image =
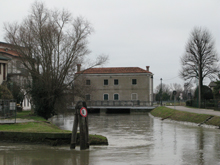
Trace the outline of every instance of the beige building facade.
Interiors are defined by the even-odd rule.
[[[153,73],[149,71],[149,66],[146,67],[146,70],[138,67],[123,67],[101,68],[91,68],[80,72],[80,65],[78,65],[78,70],[77,75],[84,77],[85,86],[91,86],[92,90],[89,92],[85,93],[85,100],[88,101],[136,101],[149,103],[153,103]]]

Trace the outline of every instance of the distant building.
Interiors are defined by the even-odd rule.
[[[29,74],[23,65],[19,58],[19,54],[15,51],[12,49],[12,45],[7,43],[1,42],[0,43],[0,84],[1,84],[5,81],[17,82],[16,83],[23,88],[26,84],[31,79]],[[25,94],[25,97],[22,105],[24,110],[28,110],[31,109],[30,98],[29,96]],[[24,93],[26,93],[25,91],[24,89]]]
[[[215,85],[216,87],[216,82],[212,81],[212,83],[211,81],[209,85],[208,85],[211,89],[213,92]]]
[[[133,101],[144,102],[152,105],[153,99],[153,74],[149,70],[149,66],[146,67],[146,70],[138,67],[122,67],[100,68],[91,68],[81,71],[80,69],[81,65],[79,63],[77,66],[77,71],[76,75],[84,78],[82,83],[86,86],[92,86],[91,92],[85,93],[85,100],[90,101]],[[79,96],[76,100],[80,100]]]

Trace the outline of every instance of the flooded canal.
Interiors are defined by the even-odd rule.
[[[85,165],[89,164],[94,165],[108,165],[147,164],[151,165],[160,164],[177,165],[200,164],[220,164],[220,129],[199,127],[192,124],[185,124],[167,120],[163,121],[159,119],[151,117],[146,113],[144,114],[89,114],[89,134],[100,134],[106,136],[109,142],[109,146],[90,146],[90,150],[80,151],[78,146],[75,150],[70,150],[69,146],[55,147],[40,145],[35,145],[0,143],[0,165],[59,165],[70,165],[74,164]],[[60,115],[52,119],[53,123],[59,126],[63,129],[71,130],[73,123],[73,114],[69,115]]]

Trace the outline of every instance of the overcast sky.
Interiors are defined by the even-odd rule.
[[[180,57],[184,54],[186,42],[188,41],[191,32],[194,27],[203,27],[208,29],[215,40],[215,46],[220,58],[220,0],[44,0],[45,3],[48,8],[67,9],[75,16],[82,16],[88,20],[92,25],[95,31],[89,39],[89,47],[92,52],[89,57],[93,58],[101,54],[105,54],[109,56],[109,60],[105,67],[140,67],[146,70],[146,66],[150,66],[150,70],[154,75],[154,88],[160,84],[160,77],[165,84],[178,83],[183,85],[184,81],[179,78],[178,74],[181,67],[180,61]],[[0,41],[4,41],[4,35],[3,26],[4,22],[8,22],[12,23],[16,21],[19,23],[27,16],[30,11],[31,6],[35,0],[1,0],[0,13]],[[209,84],[210,80],[205,80],[204,84]]]

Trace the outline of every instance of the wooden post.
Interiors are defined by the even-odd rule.
[[[70,149],[75,149],[77,137],[78,122],[79,118],[79,103],[78,101],[75,107],[75,112],[73,126],[71,140]]]
[[[77,133],[78,123],[78,115],[76,112],[74,116],[74,121],[73,126],[71,140],[70,149],[75,149],[77,137]]]
[[[88,123],[88,114],[85,118],[85,137],[87,149],[89,148],[89,136]],[[87,109],[87,107],[86,102],[83,102],[83,106]]]
[[[88,125],[88,115],[87,109],[86,102],[78,101],[75,108],[76,112],[75,111],[75,116],[73,126],[72,132],[71,143],[70,147],[71,149],[75,149],[76,142],[77,136],[77,129],[79,124],[80,132],[80,150],[88,149],[89,147],[89,142]],[[86,114],[83,114],[84,113]]]

